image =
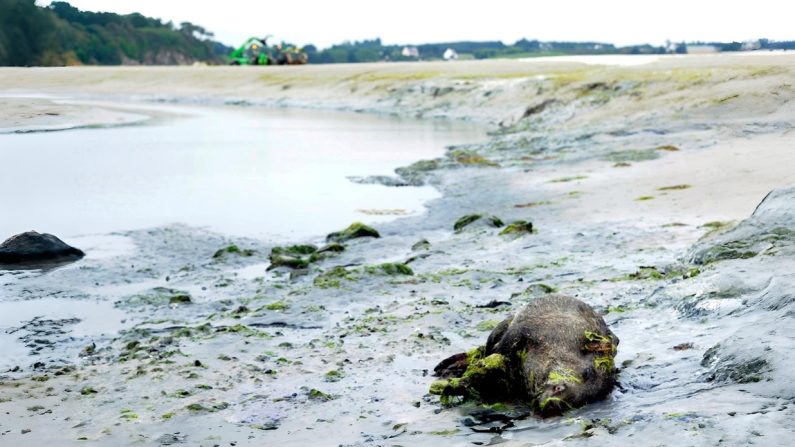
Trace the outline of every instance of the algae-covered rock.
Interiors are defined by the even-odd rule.
[[[300,244],[284,247],[279,247],[279,246],[272,248],[271,252],[271,256],[276,255],[298,256],[309,255],[314,253],[318,251],[318,247],[314,245],[308,244]]]
[[[79,260],[86,255],[82,251],[65,243],[57,237],[49,234],[30,231],[10,237],[0,245],[0,264],[13,265],[68,262]]]
[[[275,254],[272,253],[269,257],[271,262],[267,270],[269,270],[280,267],[287,267],[293,269],[306,269],[309,265],[310,261],[304,258],[285,255]]]
[[[434,159],[435,160],[420,160],[408,166],[402,167],[395,169],[395,173],[408,184],[415,186],[420,186],[424,184],[428,173],[437,169],[440,167],[439,161]]]
[[[394,275],[409,275],[409,276],[414,274],[413,270],[408,266],[404,264],[400,263],[384,263],[379,265],[371,266],[366,267],[367,273],[374,274],[381,274],[393,276]]]
[[[517,220],[507,225],[499,234],[500,236],[507,235],[515,235],[532,234],[533,230],[533,226],[532,222],[521,220]]]
[[[374,229],[360,222],[355,222],[344,230],[337,232],[330,233],[327,237],[327,242],[335,242],[339,243],[358,238],[369,237],[380,238],[380,234]]]
[[[351,281],[355,279],[355,273],[352,271],[347,269],[343,266],[336,266],[325,271],[316,277],[313,282],[316,287],[323,288],[339,288],[341,285],[343,280]]]
[[[465,228],[476,222],[481,222],[489,227],[499,228],[504,226],[502,220],[495,216],[483,214],[472,214],[463,216],[456,221],[453,227],[455,232],[461,232]]]
[[[325,253],[340,253],[345,251],[345,246],[339,243],[330,243],[318,249],[316,253],[320,254]]]
[[[170,288],[162,287],[156,287],[146,292],[132,296],[120,302],[120,304],[133,306],[150,305],[155,306],[188,304],[192,303],[192,298],[188,292]]]
[[[431,246],[430,242],[426,239],[423,239],[419,241],[412,245],[411,250],[414,251],[418,251],[429,250]]]
[[[226,247],[220,249],[216,251],[213,255],[213,259],[222,259],[230,255],[235,255],[245,257],[250,257],[257,253],[252,249],[241,249],[236,245],[233,244]]]
[[[552,295],[535,300],[499,324],[491,333],[485,345],[470,351],[449,357],[437,365],[434,371],[442,380],[433,383],[430,392],[442,396],[443,402],[449,403],[453,397],[475,400],[482,403],[509,402],[529,405],[541,416],[555,415],[604,398],[611,391],[616,382],[614,361],[619,341],[602,319],[590,306],[574,298],[558,295]]]
[[[327,245],[320,249],[316,246],[311,244],[301,244],[283,247],[279,246],[272,248],[269,258],[271,264],[268,268],[268,270],[280,267],[285,267],[297,270],[301,270],[305,269],[312,263],[320,260],[344,250],[344,246],[335,243]]]

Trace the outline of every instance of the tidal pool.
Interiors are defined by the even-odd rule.
[[[0,222],[0,239],[31,229],[67,238],[180,223],[203,227],[226,234],[283,240],[293,240],[323,234],[358,220],[377,222],[393,219],[395,215],[422,213],[424,202],[439,196],[432,187],[391,188],[380,185],[353,184],[347,176],[392,175],[395,167],[442,155],[446,146],[484,138],[484,131],[473,124],[400,119],[349,113],[234,107],[151,105],[156,117],[144,124],[107,128],[76,129],[67,131],[0,135],[0,164],[4,169],[0,181],[0,202],[3,210]]]

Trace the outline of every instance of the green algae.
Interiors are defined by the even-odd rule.
[[[366,272],[372,275],[386,275],[390,276],[401,275],[405,275],[409,276],[414,275],[413,270],[408,266],[402,263],[384,263],[378,265],[365,267]]]
[[[460,432],[460,429],[456,428],[452,429],[440,430],[426,432],[431,435],[444,436],[448,436],[456,434]]]
[[[414,251],[423,251],[428,250],[432,247],[430,243],[427,239],[423,239],[419,241],[412,245],[411,250]]]
[[[471,215],[467,215],[460,218],[456,221],[453,227],[454,231],[458,232],[468,225],[480,219],[483,216],[480,214],[473,214]]]
[[[317,254],[330,253],[340,253],[345,251],[345,246],[339,243],[330,243],[324,246],[317,250]]]
[[[429,394],[439,395],[441,403],[448,405],[452,403],[451,397],[460,397],[466,400],[471,399],[479,401],[481,397],[481,391],[486,389],[486,395],[490,397],[506,397],[509,386],[507,382],[510,365],[509,360],[501,354],[492,354],[483,358],[483,348],[476,348],[467,353],[468,360],[466,369],[461,377],[438,380],[433,382],[429,389]]]
[[[360,222],[354,222],[344,230],[337,232],[330,233],[326,238],[328,242],[334,242],[341,243],[353,239],[367,237],[380,238],[378,231]]]
[[[644,149],[640,150],[636,149],[610,152],[603,157],[603,160],[616,163],[623,162],[636,162],[653,160],[659,158],[660,156],[656,149]]]
[[[514,205],[514,208],[526,208],[544,206],[553,204],[553,202],[549,201],[534,201],[536,202],[531,202],[519,204]]]
[[[646,201],[653,200],[656,198],[653,196],[641,196],[637,198],[636,197],[635,201]]]
[[[299,256],[306,255],[310,255],[318,251],[318,247],[314,245],[308,244],[300,244],[284,247],[278,246],[272,248],[271,252],[271,256],[276,255]]]
[[[606,372],[611,373],[615,370],[614,360],[612,356],[604,356],[602,357],[598,357],[594,358],[594,367],[598,370],[600,369]]]
[[[270,258],[271,265],[267,268],[270,269],[281,267],[287,267],[293,269],[304,269],[308,268],[311,260],[299,257],[286,256],[278,254],[271,253]]]
[[[252,249],[241,249],[236,245],[233,244],[226,247],[222,248],[218,250],[213,254],[212,258],[218,260],[223,258],[229,255],[236,255],[246,257],[250,257],[256,254],[256,251]]]
[[[490,331],[496,328],[500,321],[496,320],[485,320],[480,322],[476,325],[476,329],[480,331]]]
[[[500,236],[507,235],[514,235],[533,234],[533,226],[532,222],[522,220],[518,220],[511,223],[504,228],[499,234]]]
[[[341,243],[334,242],[319,248],[315,245],[307,244],[301,244],[289,246],[279,246],[272,248],[269,258],[271,264],[268,268],[268,270],[279,267],[287,267],[295,270],[308,269],[309,265],[344,251],[345,247]]]
[[[490,216],[483,214],[472,214],[463,216],[457,220],[454,224],[453,228],[455,232],[461,232],[464,228],[481,219],[486,219],[490,226],[496,227],[498,228],[504,226],[502,220],[495,216]]]
[[[542,412],[545,411],[546,407],[550,405],[551,403],[556,402],[560,408],[564,407],[569,410],[574,409],[569,403],[562,399],[558,397],[549,397],[538,403],[538,407]]]
[[[335,398],[333,395],[326,393],[314,388],[309,390],[308,399],[315,400],[325,402],[332,400]]]
[[[351,281],[355,280],[355,272],[347,269],[343,266],[336,266],[323,272],[316,277],[313,282],[315,286],[323,289],[332,288],[340,288],[342,280],[346,280]]]
[[[341,371],[337,370],[331,370],[324,374],[324,380],[328,382],[336,382],[342,379],[344,375]]]
[[[702,271],[697,267],[689,267],[685,266],[675,267],[669,267],[661,270],[656,267],[650,266],[640,266],[637,271],[618,278],[611,279],[612,282],[624,281],[655,280],[690,279],[699,275]]]
[[[200,403],[193,403],[186,406],[185,409],[192,413],[215,413],[215,412],[227,409],[229,407],[229,403],[225,402],[219,402],[221,403],[206,406]]]
[[[169,304],[188,304],[192,303],[191,295],[187,294],[177,294],[172,296],[169,299]]]
[[[590,331],[584,331],[584,336],[587,341],[599,343],[612,343],[612,337],[600,334],[596,332]]]
[[[582,382],[581,378],[579,378],[573,370],[566,368],[557,370],[550,372],[548,376],[547,383],[554,385],[559,384],[570,383],[574,383],[581,384]]]
[[[264,305],[265,310],[276,311],[286,311],[291,306],[285,302],[281,300]]]
[[[584,175],[581,175],[577,176],[570,176],[558,178],[547,181],[547,183],[565,183],[580,180],[587,179],[588,177]]]
[[[84,396],[95,394],[99,393],[98,392],[97,390],[90,386],[86,386],[82,388],[81,387],[80,394]]]
[[[186,406],[185,409],[192,412],[201,412],[209,410],[204,405],[197,403],[193,403]]]
[[[135,420],[139,418],[138,414],[133,412],[133,410],[129,409],[121,409],[119,418],[122,419],[129,421],[131,420]]]
[[[145,293],[132,296],[121,302],[125,305],[134,306],[158,306],[186,304],[190,304],[192,301],[190,294],[187,292],[175,289],[163,287],[156,287]]]
[[[657,188],[658,191],[666,191],[683,190],[688,189],[692,187],[692,185],[686,184],[677,184],[679,185],[675,185],[662,187]]]
[[[499,164],[493,161],[487,159],[473,151],[458,149],[460,150],[455,150],[449,153],[449,156],[455,160],[459,164],[466,166],[495,167],[499,167]]]

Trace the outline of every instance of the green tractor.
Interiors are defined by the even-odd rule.
[[[267,40],[270,36],[261,39],[253,37],[248,39],[244,44],[234,51],[228,56],[229,65],[302,65],[308,63],[308,55],[300,49],[293,47],[284,48],[284,44],[280,44],[273,47],[268,47]]]

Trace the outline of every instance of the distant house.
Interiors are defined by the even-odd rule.
[[[762,45],[761,46],[761,41],[757,39],[758,40],[751,40],[743,42],[741,49],[743,51],[752,51],[761,49]]]
[[[687,54],[705,54],[716,53],[720,51],[719,47],[712,45],[687,45],[686,50]]]
[[[407,46],[402,49],[401,53],[403,57],[418,58],[419,58],[419,49],[416,47],[411,47]]]
[[[449,61],[458,59],[458,54],[455,50],[451,48],[447,48],[443,54],[443,59]]]

